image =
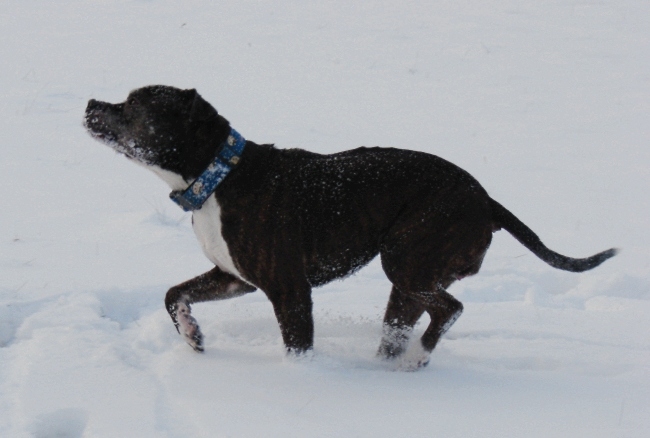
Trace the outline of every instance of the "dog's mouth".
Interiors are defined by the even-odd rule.
[[[93,138],[101,141],[108,144],[112,144],[117,142],[117,137],[116,135],[111,133],[97,132],[89,129],[88,131]]]
[[[135,159],[136,155],[134,152],[135,143],[131,141],[128,147],[122,144],[119,140],[118,134],[107,126],[101,114],[94,111],[88,111],[84,119],[84,126],[89,134],[95,139],[100,141],[108,146],[117,153],[131,159]]]
[[[93,138],[106,142],[113,142],[117,141],[117,134],[108,128],[103,116],[95,110],[87,111],[83,121],[83,125]]]
[[[117,134],[110,132],[102,131],[98,131],[89,126],[85,123],[87,131],[94,139],[98,140],[112,149],[117,153],[132,158],[132,154],[129,153],[130,151],[119,143]]]

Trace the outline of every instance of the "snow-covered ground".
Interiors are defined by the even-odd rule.
[[[3,189],[0,219],[0,437],[297,436],[650,437],[650,2],[643,0],[342,1],[316,2],[280,1],[3,1],[0,10],[0,185]],[[493,197],[517,214],[553,249],[571,256],[585,256],[616,245],[624,252],[597,269],[583,274],[562,273],[542,263],[505,232],[497,233],[480,274],[453,285],[449,290],[465,304],[465,313],[438,346],[428,368],[416,373],[399,372],[374,358],[390,286],[376,261],[355,276],[314,291],[316,327],[315,356],[310,362],[286,361],[270,304],[260,292],[234,300],[194,306],[206,338],[206,354],[195,354],[176,333],[162,304],[167,288],[211,268],[192,234],[188,217],[167,199],[167,185],[90,138],[80,125],[87,99],[122,101],[132,88],[158,83],[197,89],[250,140],[328,153],[364,145],[394,146],[431,152],[454,162],[476,176]]]

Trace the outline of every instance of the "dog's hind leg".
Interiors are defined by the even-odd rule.
[[[463,308],[462,304],[447,292],[446,288],[459,279],[477,273],[492,237],[492,226],[485,194],[475,192],[461,185],[459,190],[440,199],[435,208],[422,211],[409,212],[399,219],[386,234],[381,244],[381,256],[382,266],[388,278],[402,294],[419,303],[432,319],[420,342],[412,342],[403,356],[403,369],[416,369],[427,364],[431,353],[441,337],[459,317]],[[406,318],[410,315],[405,311],[402,317]]]
[[[430,324],[420,340],[424,350],[430,352],[434,349],[441,337],[446,333],[462,314],[463,306],[461,302],[456,299],[441,286],[439,285],[433,293],[422,293],[416,295],[429,303],[426,309],[431,319]]]
[[[165,299],[166,308],[177,330],[185,339],[188,344],[196,351],[203,352],[203,336],[196,320],[191,314],[191,304],[198,302],[227,299],[239,296],[256,290],[256,288],[225,272],[215,266],[215,268],[199,276],[171,288],[167,293]]]
[[[404,351],[411,333],[415,324],[423,313],[425,309],[424,305],[419,301],[403,293],[395,286],[393,286],[384,318],[383,325],[383,335],[378,352],[378,356],[387,359],[391,359],[401,355]]]
[[[418,343],[410,348],[408,352],[404,355],[400,368],[407,370],[415,370],[428,364],[430,354],[437,344],[440,338],[444,335],[460,316],[463,310],[463,305],[445,290],[441,285],[437,285],[433,291],[429,291],[409,293],[410,296],[421,303],[425,306],[425,311],[430,315],[430,323]]]
[[[381,357],[388,359],[400,357],[398,368],[405,370],[414,370],[428,365],[430,354],[440,339],[460,316],[464,306],[451,295],[440,285],[435,285],[432,291],[412,292],[404,292],[397,287],[393,286],[383,323],[383,335],[378,354]],[[411,346],[406,350],[411,333],[416,322],[425,311],[430,315],[430,322],[421,339],[413,342]]]

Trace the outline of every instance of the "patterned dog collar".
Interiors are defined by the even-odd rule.
[[[200,209],[206,201],[230,172],[239,162],[245,146],[246,141],[236,130],[232,129],[227,139],[222,144],[219,152],[213,161],[203,173],[192,182],[186,190],[182,191],[174,191],[170,193],[170,198],[186,212]]]

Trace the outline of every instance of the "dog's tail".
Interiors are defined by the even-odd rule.
[[[618,250],[614,248],[604,251],[590,257],[579,259],[567,257],[557,253],[551,250],[544,245],[536,234],[508,210],[497,202],[491,199],[492,218],[496,229],[501,228],[505,229],[523,245],[531,251],[542,260],[551,266],[560,269],[573,272],[582,272],[596,267],[608,259],[617,254]]]

